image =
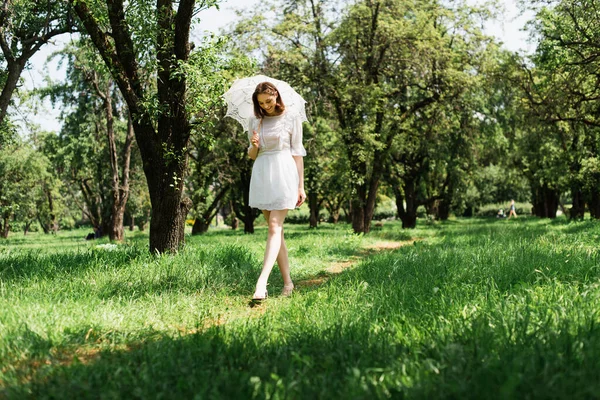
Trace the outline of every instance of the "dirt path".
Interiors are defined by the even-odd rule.
[[[314,278],[299,281],[295,282],[297,287],[312,287],[321,285],[332,277],[345,271],[346,270],[355,266],[365,257],[379,252],[396,250],[404,246],[411,245],[418,240],[410,240],[408,241],[379,241],[371,245],[364,247],[362,251],[357,255],[345,261],[331,263],[320,275]]]

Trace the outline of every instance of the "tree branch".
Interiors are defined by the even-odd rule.
[[[181,0],[178,9],[175,19],[175,32],[174,45],[175,55],[178,60],[187,60],[189,56],[189,36],[192,16],[193,16],[195,1],[193,0]]]

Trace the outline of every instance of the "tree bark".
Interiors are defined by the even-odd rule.
[[[22,58],[14,60],[7,59],[7,72],[8,72],[4,86],[0,95],[0,125],[2,124],[6,116],[8,107],[9,107],[12,96],[18,84],[19,79],[24,68],[29,58]]]
[[[356,188],[356,197],[351,201],[352,207],[352,226],[354,233],[369,233],[365,229],[365,214],[364,193],[364,185],[361,185]]]
[[[582,192],[579,187],[574,187],[571,192],[572,194],[572,206],[569,210],[569,217],[571,220],[578,219],[583,219],[585,211],[585,200]]]
[[[556,214],[558,209],[560,193],[556,190],[551,188],[545,184],[542,186],[533,188],[532,192],[533,214],[541,218],[556,218]]]
[[[38,212],[37,219],[43,231],[45,235],[50,233],[50,230],[45,221],[42,219],[40,214]]]
[[[10,225],[9,221],[11,216],[12,215],[4,213],[6,214],[3,214],[3,219],[2,230],[0,233],[1,237],[5,239],[9,237],[8,236],[10,229]]]
[[[596,189],[592,191],[589,202],[588,203],[588,207],[590,212],[591,218],[596,219],[600,219],[600,192],[596,187]]]
[[[54,207],[54,200],[50,188],[46,187],[45,188],[46,196],[48,201],[50,222],[49,220],[50,226],[50,231],[55,234],[58,230],[59,229],[58,220]]]
[[[44,194],[48,203],[49,215],[48,214],[49,219],[47,220],[43,219],[40,213],[37,213],[37,219],[44,232],[44,234],[55,233],[58,231],[58,222],[54,208],[54,201],[51,190],[44,181],[42,184]]]
[[[320,209],[318,200],[318,196],[316,192],[311,191],[308,195],[308,202],[310,211],[309,226],[311,228],[317,228],[318,224],[319,209]]]
[[[235,194],[232,201],[232,207],[235,213],[244,223],[244,232],[250,234],[254,234],[254,222],[257,216],[253,208],[249,206],[249,191],[251,175],[251,166],[246,166],[250,169],[242,168],[239,174],[239,179],[234,189],[233,188]]]
[[[396,188],[394,189],[398,214],[402,222],[402,229],[412,229],[416,227],[418,202],[415,187],[415,181],[406,179],[403,185],[403,192]],[[404,204],[406,201],[406,207]]]
[[[195,235],[202,234],[207,232],[210,224],[210,221],[206,221],[202,216],[198,216],[200,217],[196,218],[192,227],[192,235]]]
[[[26,236],[29,231],[30,227],[31,227],[32,221],[30,220],[25,223],[24,230],[24,236]]]
[[[124,238],[124,216],[129,195],[129,179],[131,155],[134,139],[134,132],[131,118],[128,114],[128,127],[126,139],[123,150],[121,179],[119,176],[119,169],[116,146],[114,136],[114,129],[110,129],[112,133],[108,135],[109,144],[111,153],[111,166],[113,174],[112,187],[112,192],[113,199],[111,223],[111,229],[109,233],[111,240],[122,241]]]
[[[438,208],[438,217],[441,221],[445,221],[448,220],[450,214],[450,210],[451,200],[446,199],[442,199],[439,203]]]
[[[237,230],[239,226],[239,221],[232,202],[230,200],[228,207],[224,207],[224,209],[228,212],[224,213],[224,220],[228,217],[230,217],[231,221],[231,226],[232,230]]]
[[[80,206],[83,214],[88,217],[90,221],[93,226],[98,227],[102,226],[102,217],[100,209],[100,203],[98,199],[95,195],[90,186],[88,182],[89,178],[79,181],[79,184],[83,198],[84,204]]]

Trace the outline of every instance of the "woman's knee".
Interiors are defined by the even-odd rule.
[[[278,221],[270,218],[268,226],[268,230],[270,235],[276,235],[281,236],[282,234],[283,229],[282,224]]]

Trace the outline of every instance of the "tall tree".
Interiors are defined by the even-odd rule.
[[[341,81],[330,91],[341,128],[352,172],[353,195],[352,206],[353,228],[355,232],[369,232],[379,186],[395,141],[404,142],[399,160],[403,165],[395,170],[405,172],[401,180],[403,187],[397,193],[403,197],[398,203],[407,205],[399,210],[405,228],[415,227],[418,185],[428,167],[427,158],[431,150],[425,138],[435,136],[439,129],[433,124],[436,112],[433,104],[449,104],[470,86],[480,55],[488,39],[482,36],[474,20],[481,15],[463,5],[453,8],[442,1],[362,1],[351,7],[334,36],[341,59],[338,72]],[[411,135],[417,142],[411,142]]]
[[[86,30],[116,82],[129,109],[136,138],[142,158],[152,206],[152,214],[150,228],[150,251],[155,252],[177,251],[184,242],[184,230],[186,217],[192,201],[183,195],[184,179],[188,165],[188,150],[191,128],[188,110],[186,106],[187,80],[182,67],[189,60],[191,46],[189,40],[192,19],[196,13],[217,3],[213,0],[196,1],[192,0],[157,0],[155,7],[147,0],[136,2],[126,9],[124,0],[108,0],[102,4],[84,0],[76,2],[74,7]],[[155,76],[155,85],[147,81],[151,76]]]
[[[583,218],[586,202],[591,210],[600,208],[600,183],[593,188],[585,183],[584,175],[589,176],[583,169],[595,164],[594,160],[599,153],[600,111],[600,90],[598,73],[600,52],[598,45],[600,38],[600,15],[597,11],[600,6],[600,0],[559,0],[545,2],[534,1],[527,5],[534,7],[544,6],[538,9],[533,26],[540,40],[537,50],[532,58],[535,68],[529,70],[524,88],[532,113],[538,121],[549,126],[547,132],[553,135],[547,141],[556,143],[553,154],[561,156],[564,167],[560,174],[555,175],[554,182],[546,182],[545,186],[554,186],[556,191],[570,190],[573,205],[570,211],[571,218]],[[556,193],[549,197],[555,203]],[[560,180],[564,180],[566,175],[567,182],[561,184]]]
[[[60,56],[67,64],[65,81],[53,84],[44,89],[39,90],[42,94],[50,96],[53,102],[72,105],[61,114],[65,122],[59,136],[64,145],[56,154],[61,155],[70,172],[69,181],[77,181],[84,199],[82,211],[88,213],[94,226],[101,228],[102,234],[107,234],[111,240],[123,240],[124,236],[123,220],[127,201],[129,197],[131,158],[134,141],[133,127],[127,111],[110,75],[89,42],[80,39],[54,54]]]

